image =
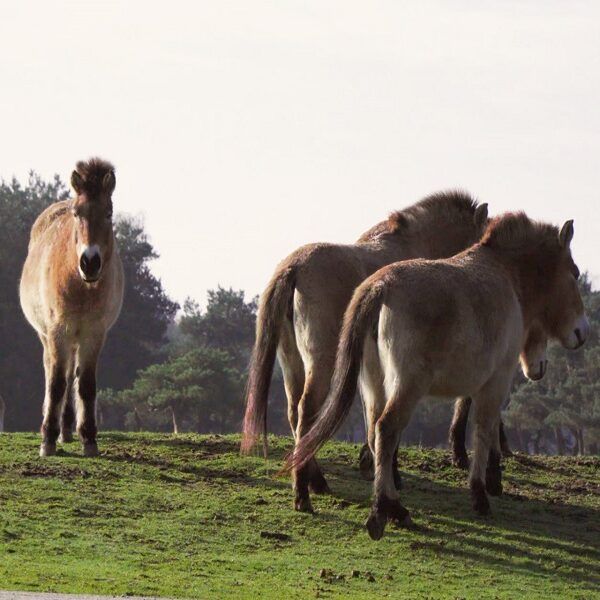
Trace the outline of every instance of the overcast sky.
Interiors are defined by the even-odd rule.
[[[243,289],[252,295],[261,291],[279,260],[304,242],[323,241],[351,242],[388,213],[439,189],[459,186],[489,203],[492,214],[515,208],[556,223],[575,218],[574,255],[581,268],[589,270],[600,285],[600,2],[465,2],[237,1],[140,3],[132,2],[2,2],[0,25],[0,176],[24,178],[30,168],[47,177],[57,173],[67,180],[76,160],[98,154],[113,161],[117,168],[116,210],[143,215],[149,236],[162,257],[153,265],[170,295],[181,302],[187,295],[204,301],[206,290],[220,285]]]

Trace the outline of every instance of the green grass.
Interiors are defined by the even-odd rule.
[[[451,598],[600,598],[600,460],[596,458],[549,458],[517,456],[506,461],[504,497],[492,500],[493,518],[481,519],[471,513],[465,474],[451,467],[447,451],[402,448],[400,464],[406,478],[402,498],[417,525],[413,531],[388,528],[381,542],[371,542],[363,526],[370,502],[371,484],[360,479],[357,468],[358,447],[340,443],[327,445],[321,459],[335,495],[314,498],[315,516],[293,512],[289,480],[275,477],[283,455],[290,447],[290,440],[271,438],[271,460],[239,457],[237,437],[107,433],[100,436],[101,458],[82,459],[78,444],[69,444],[63,454],[43,460],[37,457],[39,438],[32,434],[0,435],[0,589],[93,593],[156,595],[193,598],[221,597],[274,598],[338,597]],[[284,534],[285,539],[263,537],[269,533]]]

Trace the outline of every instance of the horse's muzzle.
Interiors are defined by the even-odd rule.
[[[98,280],[102,267],[102,261],[100,253],[96,247],[86,248],[80,257],[79,266],[82,277],[87,283],[92,283]]]

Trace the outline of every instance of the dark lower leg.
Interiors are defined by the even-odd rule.
[[[368,481],[372,481],[374,477],[374,467],[373,456],[369,446],[366,442],[361,448],[359,456],[359,468],[361,475],[364,479]]]
[[[386,523],[391,521],[400,526],[410,525],[410,517],[408,512],[401,504],[395,486],[393,474],[395,470],[394,464],[399,441],[399,433],[402,428],[396,417],[393,413],[384,413],[376,425],[375,451],[375,474],[374,489],[375,493],[374,500],[366,525],[369,534],[372,539],[377,540],[383,536]]]
[[[72,395],[72,388],[73,384],[71,380],[67,385],[66,394],[61,417],[60,434],[59,442],[65,443],[73,441],[73,430],[75,419],[75,414]]]
[[[310,474],[308,466],[304,466],[302,469],[295,469],[293,476],[293,484],[295,497],[294,502],[294,507],[296,511],[313,513],[313,508],[310,500],[309,491]]]
[[[449,434],[449,442],[452,452],[452,461],[455,466],[462,469],[468,469],[469,465],[469,461],[466,449],[466,433],[468,418],[471,402],[471,398],[459,398],[455,404],[454,414]]]
[[[502,474],[500,462],[500,453],[494,449],[490,449],[488,463],[486,470],[486,489],[489,494],[493,496],[500,496],[502,493]]]
[[[44,403],[44,417],[41,429],[42,441],[40,452],[40,456],[46,456],[54,454],[56,450],[56,442],[60,432],[59,423],[60,409],[66,386],[66,379],[64,374],[60,365],[55,365],[47,369],[46,396]]]
[[[96,379],[95,368],[83,368],[80,373],[78,383],[79,406],[77,430],[79,437],[84,449],[84,455],[89,456],[95,456],[98,452],[96,440],[97,430],[95,415]]]
[[[295,498],[294,505],[295,509],[304,512],[313,512],[309,494],[309,489],[317,493],[325,493],[330,492],[326,481],[315,459],[312,459],[308,464],[294,472],[294,486]],[[321,405],[321,399],[325,398],[327,391],[327,386],[320,385],[316,379],[308,378],[302,397],[298,405],[297,418],[296,441],[308,432],[315,420],[318,410]]]
[[[326,494],[330,493],[330,489],[320,467],[315,459],[313,458],[308,465],[309,471],[309,490],[316,494]]]
[[[499,435],[501,452],[503,457],[508,457],[513,455],[508,442],[504,426],[502,420],[500,420],[499,431]]]
[[[471,496],[473,509],[482,516],[489,515],[491,511],[484,484],[480,480],[475,480],[470,483]]]

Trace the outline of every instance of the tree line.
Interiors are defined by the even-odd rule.
[[[181,307],[168,296],[159,280],[151,273],[151,263],[158,255],[149,241],[141,220],[121,215],[115,218],[115,232],[127,279],[122,315],[108,337],[99,368],[98,418],[103,429],[211,432],[223,433],[239,431],[243,415],[243,397],[248,362],[254,339],[257,298],[246,299],[244,292],[219,287],[209,292],[205,309],[190,299]],[[51,202],[68,197],[68,190],[58,177],[46,182],[33,172],[25,186],[14,180],[0,184],[0,393],[6,404],[5,423],[8,430],[35,430],[39,424],[44,386],[41,345],[20,311],[18,281],[26,253],[30,229],[37,215]],[[598,453],[600,440],[600,345],[596,333],[581,350],[568,353],[553,345],[549,352],[549,369],[542,382],[532,383],[518,376],[509,404],[503,414],[512,448],[533,453],[584,454]],[[403,443],[444,447],[452,409],[449,401],[422,401],[405,433]],[[269,431],[289,435],[286,403],[280,370],[276,369],[269,406]],[[583,276],[581,286],[589,317],[596,332],[600,321],[600,292],[593,291],[589,279]],[[359,442],[364,437],[360,405],[357,401],[339,436]]]

